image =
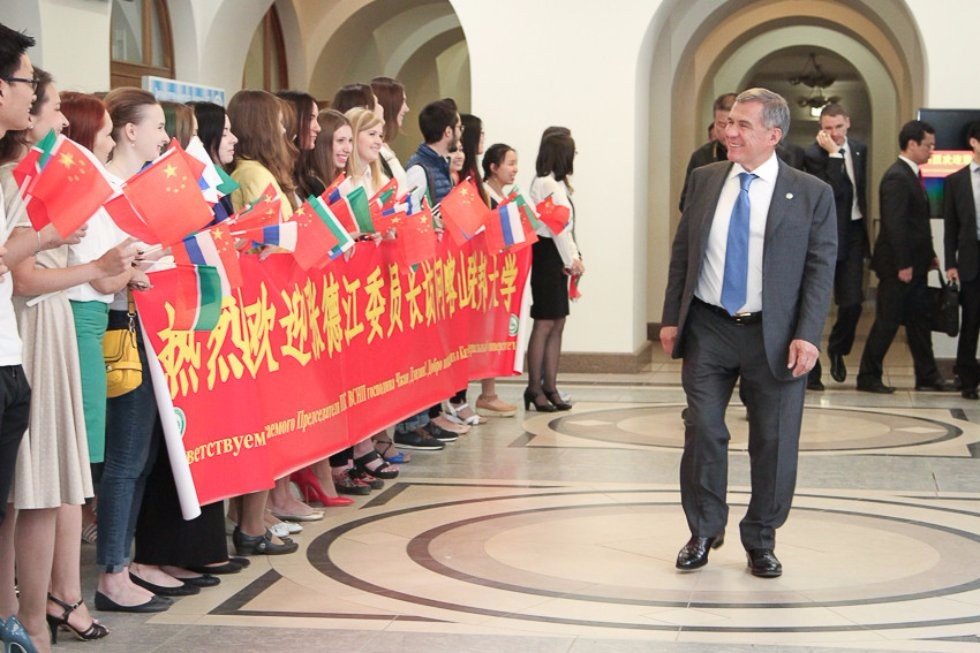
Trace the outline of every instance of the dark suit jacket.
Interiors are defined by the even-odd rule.
[[[972,181],[972,175],[969,164],[946,178],[944,186],[944,205],[943,214],[945,227],[944,232],[945,258],[946,268],[957,268],[960,278],[965,281],[972,281],[977,278],[979,253],[977,239],[977,220]]]
[[[689,181],[692,171],[707,164],[727,160],[727,148],[721,143],[717,141],[709,141],[698,148],[691,156],[685,174],[685,180],[681,195],[679,206],[682,213],[685,205],[685,199]]]
[[[928,199],[915,174],[905,161],[899,159],[891,165],[882,178],[879,191],[880,199],[881,223],[871,266],[881,278],[894,278],[900,269],[913,267],[913,276],[926,276],[935,256],[930,229]]]
[[[784,162],[788,165],[798,170],[803,170],[805,156],[803,148],[794,144],[786,142],[782,142],[776,148],[776,155]]]
[[[777,379],[790,380],[793,374],[786,368],[789,343],[794,339],[802,339],[819,347],[821,334],[829,309],[836,258],[836,228],[832,191],[826,184],[781,162],[767,219],[763,257],[762,320],[765,352],[771,371]],[[673,358],[683,357],[686,321],[707,248],[709,234],[719,196],[733,164],[725,162],[702,167],[692,173],[689,192],[689,205],[683,213],[673,245],[663,311],[663,324],[678,326],[678,337]]]
[[[867,217],[867,146],[852,139],[848,139],[845,146],[850,150],[854,167],[854,180],[847,178],[845,158],[830,157],[826,150],[815,142],[806,149],[804,170],[829,184],[833,190],[837,215],[838,241],[838,261],[847,258],[847,246],[848,241],[845,237],[851,218],[852,208],[855,192],[861,216]],[[868,255],[871,251],[866,231],[863,246],[863,254]]]

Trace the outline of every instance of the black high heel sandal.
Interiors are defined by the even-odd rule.
[[[46,619],[50,629],[52,644],[56,644],[59,628],[65,628],[71,631],[78,640],[87,641],[104,638],[109,634],[109,630],[104,625],[93,619],[88,628],[83,631],[77,629],[69,623],[69,617],[77,608],[83,604],[83,599],[71,605],[53,596],[49,593],[47,599],[60,606],[64,611],[60,618],[46,613]]]
[[[530,390],[524,390],[524,403],[525,411],[529,410],[532,405],[537,412],[554,412],[558,409],[546,398],[542,392],[534,393]]]
[[[557,411],[566,411],[572,408],[571,404],[563,401],[557,390],[553,390],[551,391],[544,391],[544,395]]]

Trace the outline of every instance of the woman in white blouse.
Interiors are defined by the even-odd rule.
[[[569,311],[569,297],[568,286],[570,276],[581,276],[585,270],[573,235],[574,207],[570,199],[572,189],[567,180],[573,171],[575,144],[569,133],[563,130],[551,130],[542,139],[536,163],[536,176],[529,189],[531,199],[536,205],[550,196],[555,204],[567,207],[572,215],[567,225],[557,234],[543,223],[536,229],[539,239],[533,246],[531,281],[532,304],[531,315],[534,323],[528,346],[528,365],[529,383],[524,395],[525,410],[532,405],[540,412],[552,412],[571,408],[570,404],[563,400],[557,388],[556,382],[564,324]]]

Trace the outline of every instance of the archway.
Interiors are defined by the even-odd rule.
[[[470,109],[470,61],[464,32],[449,0],[424,0],[409,6],[397,0],[376,0],[366,3],[360,2],[341,2],[318,17],[318,21],[307,33],[308,43],[318,51],[311,57],[309,89],[316,97],[328,100],[341,85],[353,82],[367,82],[378,74],[398,78],[406,87],[411,108],[416,111],[429,102],[444,97],[453,97],[463,113]],[[408,157],[421,138],[414,120],[408,119],[393,147],[401,157]]]
[[[739,1],[696,0],[692,2],[664,2],[651,28],[653,59],[649,68],[649,161],[671,161],[671,165],[652,175],[648,196],[648,321],[654,325],[660,320],[660,301],[666,282],[671,239],[678,220],[677,205],[689,154],[704,140],[704,127],[711,119],[711,102],[718,93],[741,89],[758,62],[788,47],[803,46],[829,49],[858,69],[867,87],[871,112],[870,139],[872,143],[870,176],[874,179],[895,155],[891,137],[924,101],[924,55],[915,22],[902,0],[846,2],[842,0],[817,0],[807,3],[784,0],[768,3]]]

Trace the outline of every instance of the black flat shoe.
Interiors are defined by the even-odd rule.
[[[677,569],[684,571],[690,571],[698,569],[706,565],[708,561],[708,554],[711,549],[716,549],[722,546],[724,542],[724,532],[718,536],[714,537],[699,537],[693,536],[678,553],[677,560],[675,565]]]
[[[810,379],[807,383],[807,390],[814,391],[824,391],[825,387],[820,379]]]
[[[207,573],[198,576],[187,578],[180,578],[185,584],[199,588],[204,588],[216,586],[220,584],[221,580],[217,577]]]
[[[843,383],[846,379],[847,371],[843,356],[839,354],[830,354],[830,373],[832,378],[839,383]]]
[[[964,389],[961,391],[961,395],[964,399],[975,400],[980,399],[980,394],[978,394],[978,390],[975,388],[971,389]]]
[[[754,549],[747,552],[748,567],[753,575],[762,578],[772,578],[779,577],[782,572],[782,568],[781,564],[774,554],[773,549]]]
[[[243,533],[237,526],[232,537],[236,552],[240,555],[279,555],[293,553],[298,549],[298,544],[288,538],[279,538],[283,541],[280,545],[272,542],[271,535],[268,530],[262,535],[254,536]]]
[[[100,591],[96,591],[94,604],[96,609],[100,611],[122,612],[133,613],[154,613],[166,611],[172,606],[172,601],[167,598],[154,595],[150,600],[142,604],[130,606],[118,604]]]
[[[186,582],[181,585],[173,587],[163,586],[157,585],[138,576],[130,571],[129,575],[132,582],[137,585],[152,592],[157,596],[174,597],[194,595],[200,593],[200,588],[186,583]]]
[[[867,383],[857,383],[856,389],[859,391],[880,394],[891,394],[895,392],[896,388],[891,386],[884,385],[880,380],[875,382]]]
[[[552,391],[545,391],[544,394],[550,403],[554,406],[557,411],[566,411],[572,408],[572,404],[563,401],[557,390]]]
[[[532,405],[537,412],[556,412],[557,408],[545,397],[544,393],[539,392],[535,393],[529,390],[525,390],[524,395],[524,403],[525,411],[529,411]]]
[[[199,566],[185,567],[189,570],[203,575],[219,575],[239,573],[243,569],[243,565],[228,559],[224,564],[209,566]]]

